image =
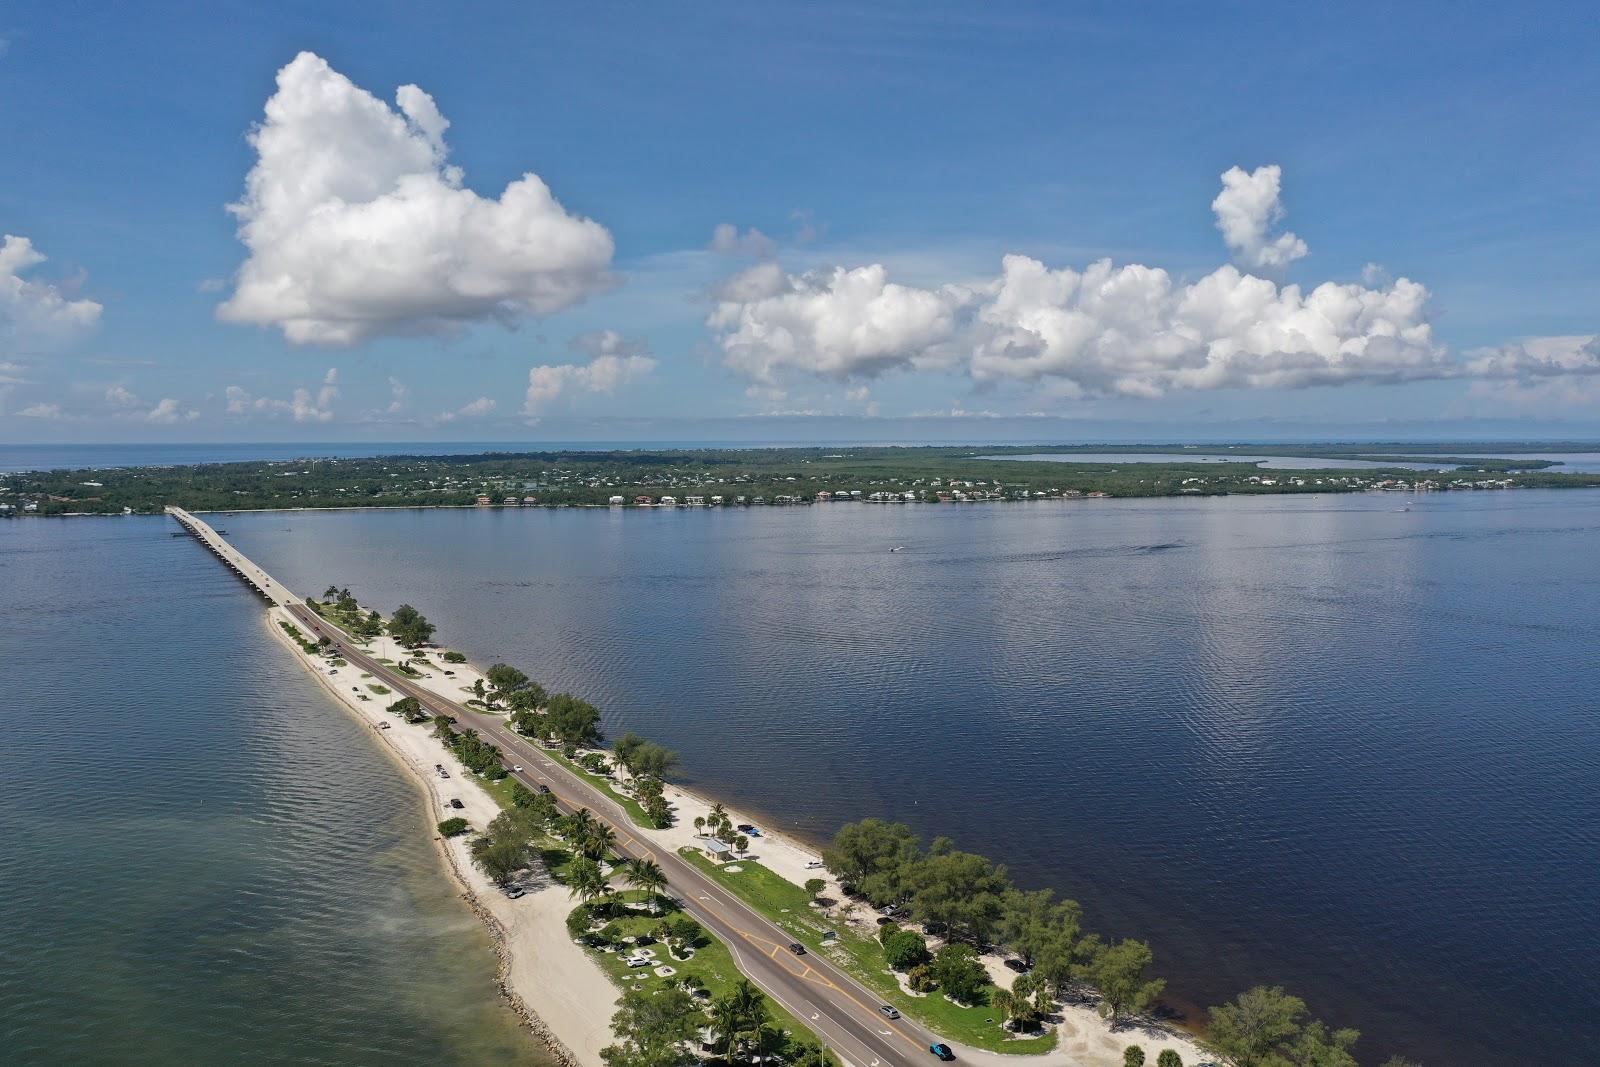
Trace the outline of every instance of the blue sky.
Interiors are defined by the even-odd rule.
[[[0,18],[0,231],[13,237],[0,256],[0,441],[806,438],[1009,439],[1600,433],[1599,74],[1592,61],[1600,29],[1589,5],[1096,5],[458,5],[2,4]],[[529,172],[556,198],[546,205],[506,193]]]

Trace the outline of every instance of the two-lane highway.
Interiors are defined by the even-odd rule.
[[[300,603],[286,605],[293,617],[317,637],[327,637],[339,655],[399,693],[416,698],[430,713],[448,715],[498,746],[509,770],[515,764],[525,768],[512,774],[529,787],[547,786],[565,811],[587,808],[616,831],[619,854],[656,860],[687,912],[728,945],[742,972],[805,1024],[845,1060],[859,1067],[886,1067],[934,1061],[928,1047],[935,1039],[904,1018],[890,1020],[879,1013],[880,1000],[817,954],[793,955],[786,948],[792,939],[671,850],[639,836],[627,813],[615,801],[549,757],[541,748],[511,730],[503,719],[474,711],[412,681],[375,659],[343,632]]]
[[[563,810],[587,808],[616,832],[619,853],[656,860],[686,911],[728,945],[741,971],[812,1030],[845,1061],[858,1067],[887,1067],[934,1062],[928,1046],[936,1039],[908,1019],[887,1019],[879,1010],[881,1001],[830,962],[814,954],[792,955],[786,948],[792,939],[667,847],[659,847],[638,833],[626,812],[615,801],[550,758],[541,748],[511,730],[503,719],[475,711],[415,683],[370,655],[343,631],[323,620],[294,594],[221,537],[210,525],[178,507],[167,510],[237,575],[317,637],[327,637],[336,653],[397,692],[417,699],[430,713],[449,715],[499,746],[507,764],[525,768],[512,774],[529,787],[547,786]]]

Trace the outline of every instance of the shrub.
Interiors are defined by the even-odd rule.
[[[906,971],[918,965],[927,963],[930,957],[925,938],[914,931],[901,929],[892,931],[883,940],[883,948],[885,959],[891,968],[898,971]]]
[[[913,968],[907,973],[907,985],[912,991],[920,993],[928,993],[937,988],[937,981],[929,964],[924,964]]]
[[[470,829],[470,825],[466,819],[461,817],[452,817],[437,824],[437,828],[440,834],[447,838],[455,837],[467,833]]]
[[[804,883],[804,887],[809,897],[814,898],[818,897],[822,892],[826,885],[825,880],[820,878],[811,878]]]
[[[592,913],[588,904],[577,906],[566,918],[566,925],[569,935],[575,938],[587,935],[592,921]]]
[[[1181,1056],[1175,1050],[1169,1049],[1165,1049],[1159,1054],[1156,1062],[1158,1067],[1183,1067]]]
[[[1145,1060],[1145,1054],[1142,1048],[1138,1046],[1128,1046],[1125,1050],[1123,1056],[1123,1061],[1124,1067],[1143,1067]]]
[[[457,664],[466,662],[466,658],[464,654],[456,651],[448,651],[443,653],[442,657],[443,661],[448,663]]]

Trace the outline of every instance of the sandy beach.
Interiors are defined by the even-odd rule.
[[[506,898],[471,864],[465,837],[439,841],[453,877],[494,934],[502,959],[501,983],[506,996],[559,1056],[583,1067],[604,1067],[598,1052],[612,1041],[609,1024],[619,993],[605,973],[567,934],[565,920],[575,903],[564,888],[540,877],[518,901]],[[370,693],[367,679],[354,667],[334,668],[298,649],[278,624],[293,619],[280,607],[270,611],[273,632],[348,710],[370,725],[383,744],[419,782],[436,821],[455,813],[479,829],[499,812],[494,800],[433,736],[430,724],[410,725],[383,711],[395,696]],[[1127,1025],[1113,1034],[1091,1005],[1069,1004],[1059,1009],[1058,1046],[1049,1053],[1021,1056],[965,1048],[962,1059],[992,1067],[1120,1067],[1124,1048],[1139,1043],[1151,1063],[1163,1049],[1175,1049],[1189,1065],[1206,1059],[1192,1038],[1160,1028]],[[471,663],[444,664],[440,649],[415,654],[386,635],[365,643],[372,654],[382,660],[425,663],[414,683],[457,702],[469,699],[484,673]],[[820,876],[829,884],[825,895],[843,899],[838,884],[823,867],[817,850],[764,827],[746,855],[795,885]],[[695,843],[694,819],[709,814],[713,800],[669,784],[664,792],[675,813],[674,826],[658,831],[631,826],[632,833],[674,851]],[[1015,974],[1005,967],[1003,956],[991,954],[982,959],[996,983],[1008,987]],[[730,808],[727,813],[736,823],[754,821]],[[452,776],[441,780],[432,768],[443,763]],[[864,913],[858,920],[869,935],[872,919]],[[447,809],[450,798],[461,799],[464,809]]]

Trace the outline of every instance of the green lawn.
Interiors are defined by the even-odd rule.
[[[544,749],[544,754],[592,785],[621,805],[635,824],[648,829],[655,829],[654,825],[637,800],[617,790],[608,779],[594,774],[568,758],[557,749]]]
[[[377,695],[386,695],[391,694],[392,690],[381,684],[370,683],[366,686],[371,692]],[[363,677],[370,677],[370,675],[363,675]]]
[[[585,950],[598,962],[615,984],[622,988],[664,989],[685,975],[694,975],[713,998],[724,995],[742,978],[726,945],[703,930],[702,936],[691,959],[682,962],[672,957],[663,942],[650,946],[663,963],[674,968],[679,973],[669,977],[655,976],[653,967],[629,968],[620,954],[586,946]],[[640,913],[606,920],[619,928],[622,936],[651,935],[663,918]],[[796,1036],[815,1041],[817,1036],[769,996],[766,1002],[774,1022]]]
[[[980,1048],[1012,1054],[1040,1054],[1054,1049],[1058,1040],[1054,1031],[1033,1039],[1017,1039],[1001,1028],[999,1019],[986,1004],[963,1007],[936,993],[919,997],[905,993],[884,962],[879,944],[852,931],[846,924],[833,922],[811,905],[805,891],[756,862],[740,860],[731,865],[741,869],[730,873],[725,866],[716,864],[693,849],[680,849],[680,854],[808,948],[830,959],[887,1002],[942,1036]],[[823,933],[832,930],[837,937],[824,945]]]

